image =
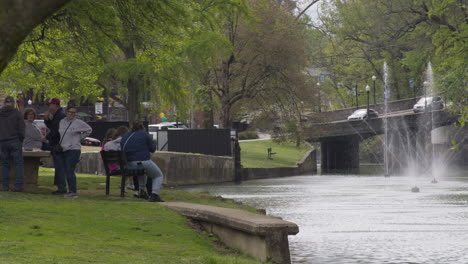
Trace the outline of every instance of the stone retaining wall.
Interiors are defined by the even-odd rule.
[[[169,186],[188,185],[230,182],[235,181],[234,168],[234,161],[232,157],[223,157],[189,153],[182,153],[158,151],[152,155],[152,159],[160,168],[164,175],[164,185]],[[310,174],[317,171],[316,154],[316,150],[310,150],[304,157],[295,167],[267,168],[242,168],[242,180],[282,177],[295,175]],[[105,175],[104,169],[101,157],[99,152],[86,152],[81,154],[81,159],[76,168],[76,173],[85,173],[90,174]],[[53,163],[52,158],[45,158],[41,161],[44,167],[53,167]]]
[[[234,181],[234,160],[230,157],[224,157],[187,153],[163,152],[158,152],[152,155],[152,159],[161,169],[164,175],[164,184],[169,186],[184,185],[201,184],[218,183]]]
[[[290,264],[290,257],[288,235],[296,235],[299,231],[298,226],[294,223],[275,217],[257,214],[235,209],[216,207],[189,203],[171,202],[161,203],[178,212],[182,215],[198,222],[209,232],[214,234],[228,247],[237,249],[250,256],[263,262],[269,262],[281,264]]]
[[[160,168],[164,175],[164,185],[169,186],[200,184],[218,183],[234,181],[234,160],[230,157],[222,157],[199,154],[187,153],[179,153],[158,151],[152,155],[152,159]],[[85,173],[90,174],[105,175],[105,173],[101,157],[99,152],[86,152],[81,154],[81,159],[76,168],[76,173]],[[52,158],[46,158],[41,161],[45,167],[53,167],[53,163]]]

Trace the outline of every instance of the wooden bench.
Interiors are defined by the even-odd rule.
[[[110,176],[121,176],[121,192],[120,196],[123,197],[125,196],[125,182],[127,177],[132,176],[138,176],[146,174],[145,168],[129,168],[127,165],[127,161],[124,152],[120,151],[106,151],[102,150],[100,152],[106,174],[106,195],[109,195],[110,183]],[[109,166],[112,163],[117,164],[119,168],[114,171],[110,171]]]

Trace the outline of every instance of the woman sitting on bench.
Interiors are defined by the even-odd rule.
[[[147,181],[147,177],[152,178],[152,192],[149,197],[148,201],[151,202],[165,202],[160,198],[159,193],[163,179],[163,175],[160,169],[151,159],[151,153],[156,152],[156,145],[153,140],[151,135],[146,131],[141,121],[135,121],[132,125],[131,131],[123,136],[121,142],[121,150],[126,153],[127,161],[127,166],[134,167],[142,166],[146,171],[146,175],[139,176],[138,179],[139,186],[145,186]],[[140,198],[144,198],[148,197],[143,188],[139,188]]]

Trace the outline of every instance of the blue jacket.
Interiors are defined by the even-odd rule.
[[[156,151],[156,145],[153,140],[150,134],[145,131],[141,130],[139,131],[131,131],[126,134],[122,137],[121,143],[121,150],[126,152],[127,157],[127,161],[143,161],[150,160],[151,156],[150,152],[153,153]]]

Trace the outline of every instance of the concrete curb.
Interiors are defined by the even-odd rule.
[[[178,212],[182,215],[198,222],[204,226],[206,230],[218,236],[219,239],[229,247],[238,249],[242,252],[255,258],[262,261],[271,261],[274,263],[290,263],[290,257],[288,239],[288,235],[296,235],[299,231],[298,226],[294,223],[283,220],[279,218],[257,214],[235,209],[225,208],[196,204],[176,202],[167,202],[162,204]]]

